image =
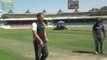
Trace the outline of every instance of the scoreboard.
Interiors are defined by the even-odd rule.
[[[68,0],[68,9],[78,9],[79,7],[79,0]]]

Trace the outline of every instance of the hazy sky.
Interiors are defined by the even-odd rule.
[[[60,9],[65,12],[73,11],[75,10],[68,9],[68,0],[14,0],[14,12],[17,12],[22,13],[29,9],[30,11],[34,13],[38,12],[42,12],[44,9],[48,12],[56,12]],[[103,6],[107,6],[107,0],[79,0],[79,11],[84,12],[82,11],[87,11],[93,8],[99,8]]]

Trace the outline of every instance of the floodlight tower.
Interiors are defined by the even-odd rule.
[[[8,13],[11,9],[13,12],[13,0],[1,0],[2,8],[3,13]]]

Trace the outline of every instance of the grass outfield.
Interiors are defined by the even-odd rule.
[[[69,52],[80,53],[93,54],[94,50],[95,52],[94,41],[92,37],[91,31],[91,27],[80,27],[82,28],[78,27],[79,28],[72,27],[74,28],[70,28],[69,30],[58,30],[60,31],[56,30],[57,31],[50,29],[52,28],[48,28],[47,31],[46,29],[49,40],[49,44],[48,45],[50,49],[56,49],[65,51]],[[1,29],[0,32],[0,60],[30,60],[28,59],[33,60],[34,55],[32,54],[35,54],[31,51],[33,51],[32,38],[32,33],[30,29],[26,29],[12,30],[5,30]],[[106,57],[107,55],[107,38],[104,42],[104,50],[106,53],[103,55],[100,56],[104,56]]]

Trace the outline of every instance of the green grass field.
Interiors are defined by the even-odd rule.
[[[91,27],[82,27],[74,28],[75,27],[71,28],[68,30],[58,30],[60,31],[56,30],[56,31],[51,28],[48,28],[46,29],[49,40],[48,46],[50,50],[53,49],[59,50],[60,52],[62,51],[63,53],[63,51],[71,53],[80,53],[93,54],[94,51],[95,53],[94,41],[92,37]],[[30,29],[20,29],[8,30],[0,29],[0,60],[33,60],[34,58],[33,46],[32,41],[32,33]],[[107,54],[107,38],[104,42],[104,50],[106,53],[102,55],[99,56],[105,56],[106,58]]]

